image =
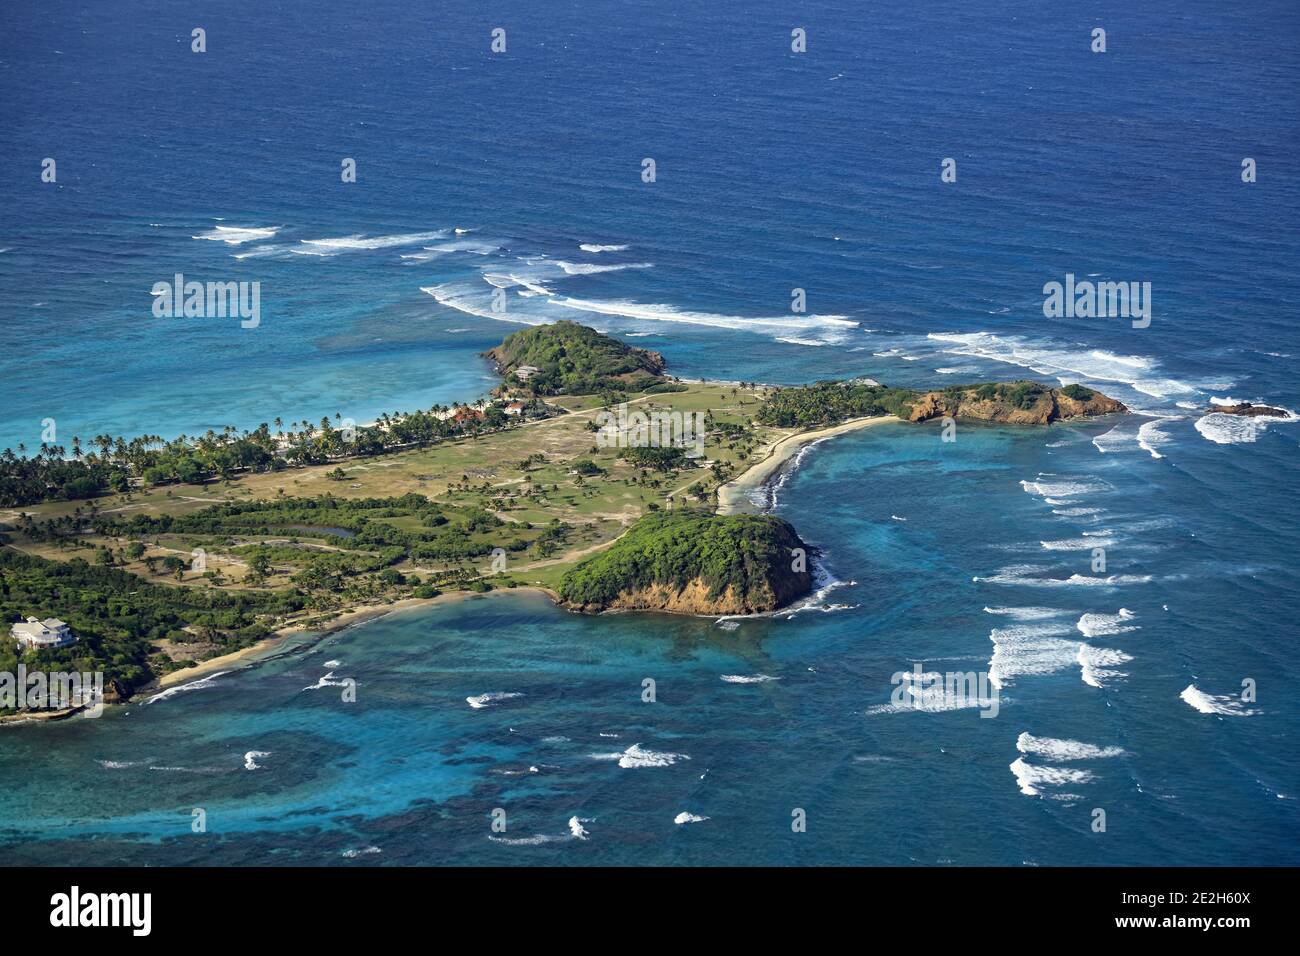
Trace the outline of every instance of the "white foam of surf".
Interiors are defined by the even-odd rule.
[[[1027,796],[1041,796],[1044,788],[1054,788],[1066,785],[1088,783],[1095,779],[1094,774],[1086,770],[1032,765],[1026,762],[1023,757],[1018,757],[1009,767],[1015,776],[1021,793]],[[1073,798],[1074,794],[1059,794],[1064,798]]]
[[[339,687],[347,685],[347,679],[339,680],[334,680],[335,675],[332,669],[318,679],[316,683],[303,688],[303,690],[310,690],[321,689],[329,687]]]
[[[310,247],[305,250],[295,250],[308,254],[323,254],[327,255],[350,251],[382,249],[435,241],[447,237],[446,229],[437,231],[381,236],[368,236],[360,234],[311,240],[300,240],[303,246]]]
[[[1021,677],[1051,674],[1075,665],[1078,643],[1072,636],[1072,629],[1066,622],[1037,622],[1019,624],[991,629],[989,637],[994,646],[988,670],[990,684],[999,689]]]
[[[635,269],[646,269],[653,268],[653,263],[640,263],[602,264],[590,263],[576,263],[563,260],[556,260],[555,264],[563,270],[567,275],[587,275]]]
[[[366,855],[372,855],[382,853],[381,849],[375,846],[369,846],[359,849],[347,849],[340,854],[345,858],[351,859]]]
[[[790,334],[797,330],[818,331],[830,336],[840,336],[846,330],[856,328],[859,323],[841,315],[826,315],[755,317],[729,315],[683,310],[671,305],[639,303],[625,300],[588,300],[565,297],[552,300],[557,304],[575,310],[644,321],[664,322],[717,327],[771,334]]]
[[[541,325],[548,321],[544,315],[532,315],[517,311],[494,311],[489,304],[480,305],[472,292],[468,292],[463,285],[447,283],[435,286],[421,287],[420,291],[430,295],[440,304],[477,317],[526,325]]]
[[[1061,617],[1073,613],[1064,609],[1044,607],[986,607],[982,610],[987,613],[1006,616],[1019,621],[1038,621]]]
[[[1254,419],[1221,413],[1211,413],[1200,418],[1194,423],[1194,427],[1206,440],[1219,444],[1242,444],[1255,442],[1260,431]]]
[[[490,692],[475,696],[464,698],[472,709],[482,709],[493,705],[500,701],[517,698],[524,696],[522,693],[514,692]]]
[[[297,247],[293,245],[281,243],[277,244],[271,244],[255,246],[240,252],[230,254],[234,258],[239,260],[272,256],[286,256],[295,252]]]
[[[1017,739],[1016,747],[1020,753],[1032,756],[1037,756],[1056,761],[1071,761],[1089,759],[1110,758],[1125,755],[1124,749],[1117,746],[1100,747],[1096,745],[1074,740],[1035,736],[1023,731]]]
[[[1126,420],[1104,433],[1093,437],[1091,441],[1100,454],[1111,454],[1125,452],[1141,447],[1153,453],[1155,457],[1163,457],[1150,448],[1152,434],[1150,430],[1142,437],[1141,428],[1154,423],[1150,423],[1136,429],[1131,421]]]
[[[551,291],[532,277],[520,276],[514,273],[501,274],[493,273],[483,273],[483,279],[493,287],[507,289],[517,286],[534,295],[541,296],[549,296],[554,295]]]
[[[588,839],[589,833],[584,827],[582,823],[595,822],[590,818],[581,818],[575,815],[569,819],[568,825],[571,836],[576,839],[583,840]]]
[[[632,745],[622,752],[590,755],[592,759],[616,761],[621,768],[630,769],[661,767],[671,766],[680,760],[690,760],[689,755],[667,752],[658,752],[647,749],[637,743]]]
[[[861,605],[836,604],[828,600],[830,594],[841,588],[855,586],[857,581],[843,581],[834,577],[820,560],[814,560],[811,573],[815,590],[811,595],[786,608],[773,612],[768,612],[771,616],[788,618],[807,611],[826,613],[855,609]],[[775,505],[775,489],[772,503]]]
[[[1040,541],[1040,545],[1043,549],[1051,551],[1075,551],[1090,550],[1096,547],[1112,547],[1117,543],[1117,539],[1100,535],[1086,535],[1079,538],[1044,541]]]
[[[431,246],[425,246],[421,252],[399,254],[402,260],[421,261],[431,261],[458,253],[467,253],[480,256],[485,256],[500,251],[500,247],[491,243],[476,241],[461,241],[435,244]]]
[[[1160,459],[1164,457],[1156,448],[1169,444],[1172,440],[1171,436],[1159,428],[1163,422],[1179,420],[1179,416],[1167,416],[1143,423],[1139,428],[1136,437],[1138,446],[1156,459]]]
[[[244,755],[244,768],[249,771],[262,769],[262,765],[257,763],[257,759],[272,756],[271,752],[251,750]]]
[[[195,239],[218,241],[231,245],[239,245],[246,242],[273,238],[282,227],[278,226],[268,227],[241,227],[217,226],[213,229],[191,237]]]
[[[1146,395],[1163,400],[1175,395],[1197,393],[1197,385],[1154,375],[1160,364],[1152,358],[1138,355],[1121,355],[1102,349],[1081,350],[1034,343],[1021,336],[977,332],[973,333],[931,333],[926,337],[943,344],[943,351],[1017,366],[1058,377],[1063,373],[1098,381],[1118,382]]]
[[[674,823],[679,826],[689,823],[695,823],[707,821],[710,817],[693,814],[683,810],[674,817]]]
[[[1215,443],[1227,445],[1254,443],[1271,425],[1293,423],[1300,420],[1296,413],[1284,409],[1288,414],[1287,418],[1271,417],[1249,417],[1217,412],[1208,413],[1195,421],[1194,426],[1204,439]]]
[[[211,687],[218,678],[230,672],[222,671],[203,678],[167,689],[144,700],[141,705],[145,705],[168,699],[179,694]]]
[[[1101,636],[1109,636],[1133,631],[1138,629],[1136,625],[1129,624],[1136,616],[1133,612],[1125,608],[1120,608],[1116,614],[1094,613],[1085,613],[1081,616],[1076,624],[1077,630],[1086,638],[1091,639]]]
[[[625,244],[602,244],[584,243],[579,245],[579,249],[585,252],[592,253],[597,253],[623,251],[630,247]]]
[[[1100,689],[1105,682],[1127,676],[1127,672],[1118,671],[1117,667],[1132,660],[1131,656],[1123,652],[1112,648],[1096,647],[1080,642],[1076,658],[1081,670],[1081,678],[1085,684]]]
[[[1200,713],[1224,716],[1250,716],[1256,712],[1249,708],[1239,698],[1229,695],[1214,695],[1201,691],[1194,683],[1188,685],[1179,695],[1181,699]]]
[[[1096,577],[1074,574],[1066,578],[1039,577],[1035,575],[1047,569],[1026,565],[1018,565],[1001,569],[992,576],[983,577],[977,576],[972,578],[972,582],[1048,588],[1061,587],[1117,587],[1149,583],[1153,578],[1148,575],[1123,575],[1117,574],[1104,577]]]
[[[1020,484],[1023,490],[1032,495],[1050,499],[1060,499],[1076,497],[1111,490],[1112,486],[1103,480],[1092,476],[1076,478],[1041,474],[1033,481],[1021,480]]]
[[[558,835],[548,834],[538,834],[527,837],[505,837],[489,834],[488,839],[493,842],[513,846],[533,846],[574,839],[572,832]]]
[[[945,674],[938,672],[926,672],[918,676],[915,672],[902,672],[906,700],[868,707],[865,713],[870,716],[891,713],[902,713],[913,711],[936,713],[987,706],[987,702],[980,699],[979,693],[969,693],[965,686],[945,682]]]
[[[781,678],[763,674],[751,675],[729,675],[721,675],[720,679],[724,682],[736,684],[753,684],[779,680]]]

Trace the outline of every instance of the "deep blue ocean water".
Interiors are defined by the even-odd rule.
[[[1295,257],[1300,11],[1288,3],[1096,3],[1086,13],[1028,3],[822,4],[796,14],[782,4],[402,4],[139,3],[131,6],[17,2],[1,9],[0,446],[36,448],[47,417],[59,435],[183,433],[335,414],[356,419],[478,395],[493,381],[478,353],[521,324],[573,317],[663,352],[678,375],[784,382],[862,375],[909,386],[1017,376],[1096,385],[1143,414],[1044,431],[962,426],[952,444],[931,429],[885,426],[814,445],[769,503],[820,548],[833,584],[811,610],[736,625],[656,616],[577,618],[530,594],[492,596],[372,621],[258,666],[104,719],[0,730],[0,837],[12,862],[473,863],[1296,864],[1300,781],[1295,659],[1298,426],[1280,421],[1254,433],[1197,411],[1228,396],[1298,409]],[[991,671],[1001,683],[999,716],[890,709],[891,675],[920,661],[926,671]],[[1153,322],[1042,317],[1042,286],[1067,274],[1153,284]],[[153,317],[150,288],[180,272],[190,279],[261,282],[261,324]],[[355,705],[315,683],[327,673],[359,681]],[[189,52],[192,27],[207,29],[208,53]],[[794,26],[808,29],[808,53],[789,52]],[[791,289],[807,290],[808,314],[790,314]],[[1088,51],[1093,27],[1107,29],[1107,53]],[[957,183],[940,183],[942,158],[957,159]],[[357,160],[357,183],[339,182],[342,158]],[[507,290],[507,322],[491,311],[496,288]],[[40,182],[42,158],[56,159],[58,183]],[[1241,182],[1242,157],[1258,161],[1258,182]],[[488,51],[495,26],[507,29],[507,52]],[[1089,567],[1097,541],[1108,553],[1104,575]],[[657,680],[658,702],[641,703],[643,678]],[[1244,678],[1257,682],[1258,701],[1237,700]],[[807,811],[807,833],[791,832],[793,809]],[[656,160],[657,182],[641,182],[643,158]],[[476,710],[465,698],[515,692]],[[494,807],[508,826],[491,840]],[[190,832],[200,806],[209,832]]]

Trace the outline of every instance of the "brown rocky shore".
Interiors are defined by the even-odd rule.
[[[1206,410],[1207,414],[1215,413],[1226,414],[1248,417],[1268,417],[1287,418],[1291,417],[1290,413],[1285,409],[1262,405],[1258,405],[1248,402],[1242,402],[1233,405],[1213,406]]]
[[[943,417],[1013,424],[1042,425],[1056,421],[1127,412],[1125,405],[1096,391],[1075,386],[1064,388],[1050,388],[1031,382],[1016,382],[1008,385],[988,386],[930,392],[921,395],[912,405],[908,421],[921,422]]]
[[[561,601],[561,605],[573,610],[589,613],[608,611],[654,611],[690,615],[719,616],[766,613],[783,607],[811,591],[811,577],[805,574],[806,581],[799,580],[798,576],[769,578],[741,592],[731,585],[716,595],[711,595],[709,584],[697,577],[683,584],[656,583],[622,591],[605,602],[584,604]]]

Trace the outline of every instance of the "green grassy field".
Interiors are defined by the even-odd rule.
[[[627,411],[710,414],[703,455],[696,467],[638,467],[622,457],[619,447],[602,447],[592,426],[604,408],[594,396],[557,396],[549,400],[569,412],[558,417],[518,424],[499,432],[450,440],[420,449],[189,485],[170,485],[87,501],[59,501],[0,513],[0,519],[12,529],[28,514],[39,529],[57,518],[130,521],[138,516],[201,521],[207,510],[226,503],[261,502],[271,506],[289,499],[396,499],[415,493],[437,508],[473,555],[433,560],[411,553],[386,563],[384,548],[345,540],[310,526],[253,531],[226,524],[210,531],[154,529],[142,534],[67,533],[56,536],[10,530],[7,547],[56,560],[106,561],[155,583],[186,587],[265,590],[304,586],[304,568],[352,568],[345,581],[324,588],[312,611],[335,610],[410,597],[421,584],[439,587],[532,585],[554,590],[569,567],[615,540],[648,509],[710,505],[716,487],[745,469],[792,430],[753,425],[762,390],[693,382],[683,391],[636,395],[627,402]],[[363,520],[412,537],[426,530],[427,506],[415,509],[370,509]],[[504,574],[485,552],[494,547],[508,548]],[[176,567],[178,559],[188,565],[196,548],[203,551],[206,568]],[[261,574],[250,574],[250,559],[260,553],[266,560]],[[380,564],[398,572],[400,585],[376,573]],[[473,517],[485,512],[501,524],[478,527]],[[582,475],[573,463],[591,462]],[[341,466],[344,476],[326,477]]]

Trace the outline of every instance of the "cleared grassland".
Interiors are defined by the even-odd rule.
[[[221,503],[332,496],[342,499],[395,498],[415,492],[445,507],[450,517],[483,508],[506,523],[483,538],[535,540],[537,530],[557,519],[570,529],[552,553],[537,554],[535,548],[509,557],[506,576],[495,575],[485,560],[429,566],[407,559],[394,566],[404,574],[436,574],[453,565],[484,575],[489,582],[531,584],[553,588],[567,568],[612,541],[649,508],[676,506],[693,486],[692,505],[706,504],[719,484],[743,471],[790,431],[751,425],[762,390],[714,383],[685,383],[685,391],[634,396],[627,402],[628,410],[685,414],[709,412],[713,426],[705,438],[703,466],[665,472],[642,469],[622,459],[618,447],[600,447],[592,427],[603,407],[592,395],[551,399],[570,413],[558,417],[514,425],[503,431],[442,442],[425,448],[191,485],[167,485],[89,502],[58,502],[22,509],[38,522],[75,513],[118,516],[192,514]],[[130,540],[86,534],[56,543],[11,534],[10,547],[58,560],[90,556],[101,546],[117,551],[120,566],[158,583],[227,588],[248,588],[247,563],[238,550],[259,544],[316,552],[340,549],[336,537],[304,531],[291,533],[214,535],[156,534],[141,540],[147,551],[135,560],[120,553]],[[161,571],[158,565],[170,555],[187,559],[196,547],[205,553],[208,575],[187,569]],[[286,587],[295,568],[279,562],[258,588]],[[407,515],[381,519],[402,530],[416,530],[419,521]],[[601,473],[579,476],[572,466],[577,460],[591,461]],[[10,524],[20,516],[17,510],[0,516]],[[344,479],[327,476],[342,467]]]

